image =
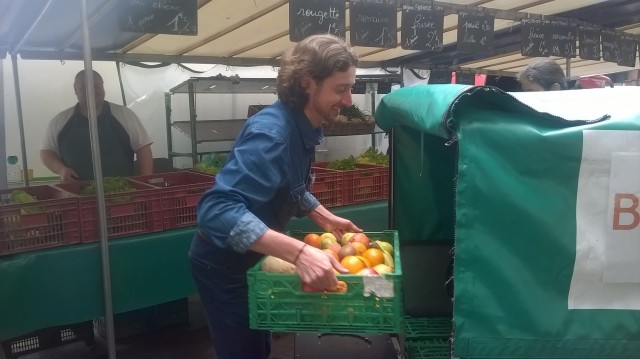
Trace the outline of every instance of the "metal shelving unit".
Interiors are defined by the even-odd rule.
[[[214,77],[194,77],[187,80],[170,89],[165,95],[166,119],[168,155],[170,161],[177,157],[191,157],[194,165],[198,162],[198,157],[212,152],[199,152],[197,148],[199,143],[223,141],[234,141],[244,125],[246,119],[197,120],[196,99],[199,94],[275,94],[276,86],[275,78],[240,78],[236,76],[228,77],[219,75]],[[189,108],[189,121],[171,121],[172,114],[171,99],[173,94],[188,94]],[[191,153],[181,153],[173,151],[173,145],[172,126],[190,138],[191,144]]]
[[[198,162],[198,157],[212,152],[206,152],[198,151],[198,143],[225,141],[234,141],[244,125],[246,118],[240,119],[199,120],[196,108],[197,96],[207,94],[276,94],[276,78],[240,78],[236,76],[229,77],[218,75],[214,77],[193,77],[170,89],[165,95],[166,122],[168,157],[172,162],[175,157],[191,157],[194,165]],[[376,94],[389,92],[393,84],[400,84],[402,77],[398,74],[382,74],[378,75],[358,75],[352,94],[370,94],[372,112],[375,112]],[[172,121],[172,112],[171,99],[174,94],[188,94],[189,108],[189,121]],[[191,144],[191,153],[182,153],[173,151],[173,140],[172,131],[173,127],[190,138]],[[375,134],[382,132],[377,126],[371,134],[372,146],[376,144]]]

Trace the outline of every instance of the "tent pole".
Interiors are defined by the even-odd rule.
[[[25,143],[25,139],[23,117],[20,86],[19,76],[18,73],[17,56],[16,52],[12,52],[11,55],[13,71],[14,80],[14,84],[16,99],[16,104],[17,116],[19,128],[19,133],[21,150],[23,173],[23,178],[24,186],[27,187],[29,186],[29,182],[28,169],[26,148]]]
[[[5,122],[5,116],[4,111],[0,111],[0,143],[5,144],[0,146],[0,159],[5,160],[5,166],[0,165],[0,190],[8,189],[7,175],[8,173],[6,150]],[[4,100],[4,86],[2,85],[0,88],[0,108],[5,109]],[[4,83],[4,79],[3,66],[4,68],[3,60],[0,60],[0,84],[5,84]]]
[[[101,250],[105,314],[106,338],[109,359],[116,359],[114,327],[111,285],[109,251],[106,221],[105,199],[104,192],[104,184],[102,172],[100,147],[99,140],[94,85],[94,79],[92,65],[90,41],[86,0],[81,0],[82,15],[83,48],[86,86],[88,106],[88,114],[90,133],[90,138],[95,181],[97,200],[97,207],[100,232],[100,246]]]
[[[116,65],[119,82],[121,93],[123,106],[127,107],[127,104],[122,79],[120,67],[120,61],[116,61],[115,63]]]

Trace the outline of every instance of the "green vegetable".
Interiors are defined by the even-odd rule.
[[[365,114],[355,105],[353,105],[349,107],[344,107],[340,109],[340,114],[345,116],[348,120],[356,119],[360,119],[364,120],[366,119]]]
[[[389,157],[385,154],[379,151],[372,147],[371,147],[362,154],[356,158],[356,163],[368,164],[387,165],[389,164]]]
[[[195,170],[206,173],[215,174],[223,167],[227,160],[228,156],[226,154],[216,153],[212,153],[214,154],[209,154],[203,157],[201,161],[193,167]]]
[[[356,159],[352,156],[349,157],[349,158],[338,160],[331,161],[327,166],[328,169],[339,170],[353,170],[357,168],[356,165]]]
[[[135,189],[127,179],[122,177],[106,177],[103,179],[104,187],[104,191],[105,195],[110,194],[118,193],[135,191]],[[96,194],[96,189],[95,182],[92,181],[91,183],[81,188],[80,194],[86,196],[91,196]],[[121,196],[112,199],[114,202],[119,203],[129,202],[132,198],[129,196]]]
[[[38,202],[36,198],[33,197],[24,191],[22,190],[14,190],[10,195],[10,200],[12,203],[21,204]],[[32,206],[28,207],[24,207],[20,209],[23,214],[29,214],[38,213],[42,212],[42,208],[39,206]]]

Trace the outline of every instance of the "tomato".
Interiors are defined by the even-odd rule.
[[[371,266],[375,266],[379,264],[384,264],[384,254],[380,249],[374,248],[369,248],[361,255],[368,260]]]
[[[318,234],[312,233],[310,233],[305,236],[303,240],[305,243],[311,246],[316,248],[320,248],[321,238]]]
[[[341,265],[347,269],[351,274],[355,274],[359,272],[361,270],[367,267],[364,261],[363,261],[359,258],[355,256],[346,256],[340,261]]]

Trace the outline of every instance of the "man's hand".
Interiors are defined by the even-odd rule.
[[[79,177],[76,172],[72,169],[68,167],[63,167],[58,173],[61,179],[61,182],[64,183],[78,182],[79,181]]]
[[[345,268],[333,257],[316,248],[309,246],[305,246],[302,250],[298,259],[295,264],[296,268],[296,272],[300,278],[302,282],[316,289],[328,289],[336,287],[338,282],[334,268],[343,275],[350,272]]]

